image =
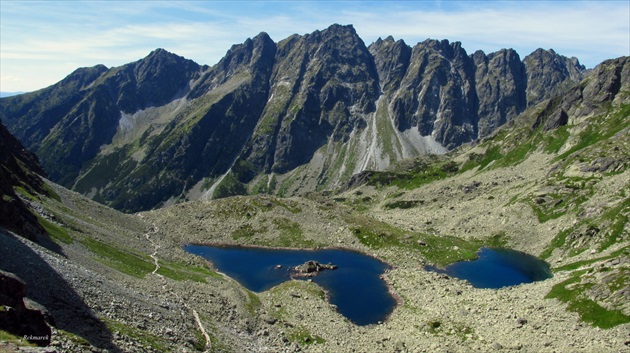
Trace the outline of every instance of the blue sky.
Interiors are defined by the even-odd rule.
[[[0,0],[0,92],[32,91],[57,82],[79,67],[103,64],[109,67],[122,65],[144,57],[155,48],[163,48],[202,64],[214,65],[230,47],[265,31],[277,42],[295,33],[304,34],[323,29],[334,23],[353,25],[367,46],[379,37],[392,35],[412,46],[428,38],[460,41],[469,54],[480,49],[487,53],[506,48],[515,48],[522,58],[538,48],[552,49],[565,56],[576,56],[589,68],[604,60],[630,54],[630,0],[570,1],[350,1],[124,1],[113,0],[97,1],[28,1]]]

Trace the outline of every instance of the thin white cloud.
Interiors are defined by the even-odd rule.
[[[5,75],[1,76],[1,80],[3,81],[19,83],[20,82],[24,80],[20,77],[15,76],[11,75],[9,75],[3,76]]]
[[[570,4],[559,2],[545,6],[515,6],[499,9],[490,8],[459,12],[430,11],[382,12],[378,15],[368,12],[354,12],[345,14],[346,19],[354,19],[355,26],[365,39],[373,40],[378,37],[390,34],[412,45],[427,38],[456,40],[464,42],[466,50],[473,51],[479,49],[490,51],[513,47],[526,50],[518,53],[524,56],[539,47],[554,48],[563,54],[583,53],[584,49],[597,48],[599,57],[589,63],[593,65],[608,57],[626,55],[630,55],[628,5],[621,3],[586,3]]]
[[[469,54],[479,49],[489,52],[512,47],[523,57],[539,47],[552,48],[563,55],[576,56],[590,67],[605,59],[630,54],[630,5],[625,1],[499,2],[433,2],[415,1],[393,2],[271,2],[266,4],[241,2],[162,2],[152,1],[118,2],[3,2],[0,21],[0,68],[1,74],[0,91],[27,91],[46,86],[59,80],[79,66],[105,65],[116,66],[140,59],[159,46],[202,64],[216,64],[231,46],[265,31],[277,42],[294,33],[303,34],[325,28],[333,23],[353,24],[367,45],[380,37],[391,35],[412,45],[429,38],[461,41]]]

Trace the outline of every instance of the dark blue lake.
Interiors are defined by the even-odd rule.
[[[326,270],[310,278],[327,291],[330,302],[337,306],[338,312],[357,325],[367,325],[385,321],[397,304],[384,281],[380,277],[390,266],[375,258],[356,252],[336,249],[316,250],[294,250],[239,247],[224,247],[193,245],[186,245],[183,250],[201,256],[212,262],[216,269],[236,280],[251,291],[260,292],[267,290],[283,282],[291,279],[291,269],[308,261],[315,260],[322,264],[331,263],[339,267],[335,270]],[[304,280],[307,278],[295,278]]]
[[[447,274],[452,277],[467,280],[473,287],[480,288],[499,288],[544,280],[552,277],[552,273],[547,263],[535,257],[525,253],[509,249],[489,248],[482,248],[478,253],[478,259],[471,261],[465,261],[454,263],[442,269],[431,266],[427,266],[428,270]]]

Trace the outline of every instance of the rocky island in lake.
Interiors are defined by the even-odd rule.
[[[320,264],[318,261],[310,260],[303,264],[296,266],[292,269],[292,275],[299,277],[313,277],[318,275],[321,271],[328,270],[336,270],[338,266],[331,264]]]

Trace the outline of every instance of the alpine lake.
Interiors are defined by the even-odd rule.
[[[355,324],[361,326],[383,322],[395,309],[397,302],[382,277],[391,266],[375,258],[355,251],[337,249],[305,250],[280,249],[234,246],[215,246],[188,244],[183,249],[192,254],[200,256],[211,262],[217,270],[232,278],[251,291],[260,293],[291,279],[300,280],[310,280],[319,285],[326,291],[329,302],[337,307],[338,312]],[[479,288],[499,288],[551,278],[551,271],[546,263],[532,256],[516,251],[505,249],[482,248],[478,254],[479,259],[454,263],[442,269],[428,266],[424,270],[434,271],[469,281],[472,286]],[[315,261],[325,267],[329,264],[335,264],[334,269],[323,270],[311,275],[296,272],[296,268],[310,261]]]
[[[438,268],[431,266],[426,267],[427,270],[446,274],[452,277],[467,280],[474,288],[484,288],[497,289],[505,287],[545,280],[552,277],[552,273],[550,269],[549,264],[531,255],[521,252],[509,249],[499,248],[483,248],[477,253],[478,258],[474,260],[457,262],[447,266],[443,269]]]

